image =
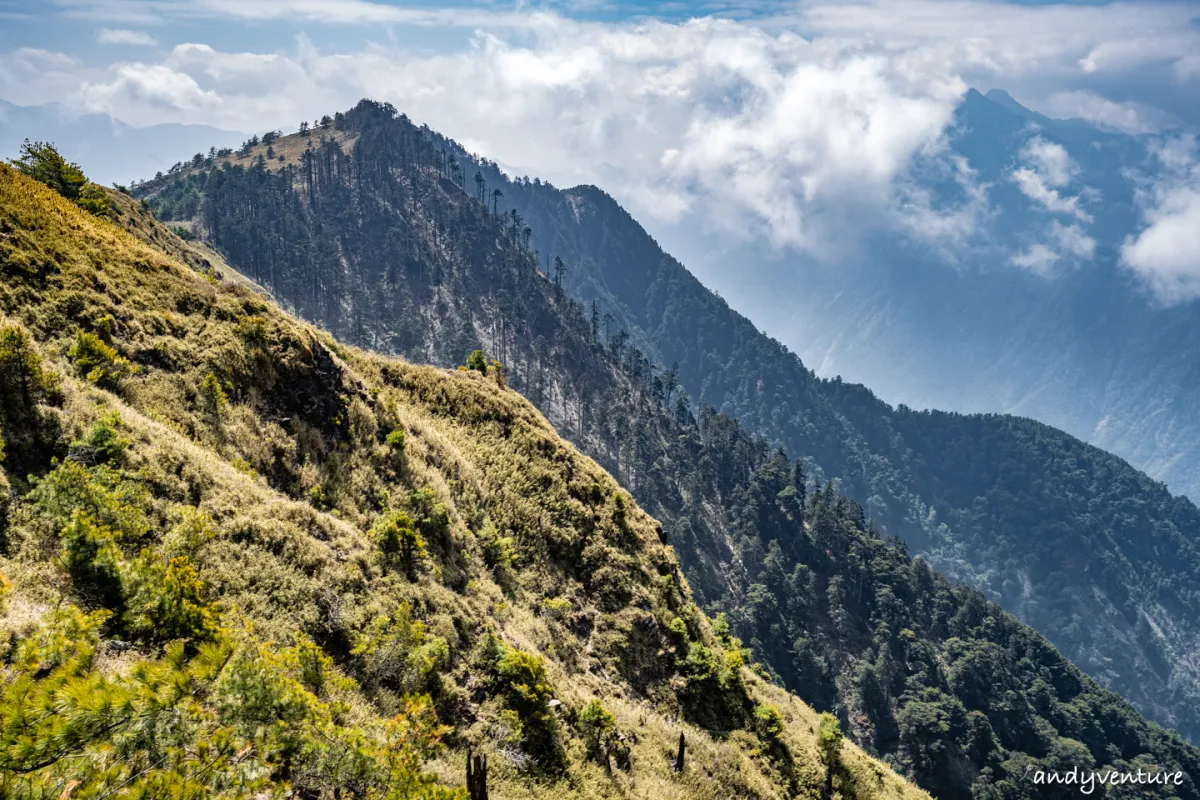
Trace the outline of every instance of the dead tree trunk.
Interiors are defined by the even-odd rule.
[[[487,763],[486,756],[474,754],[468,749],[467,758],[466,784],[470,800],[488,800],[487,779]]]

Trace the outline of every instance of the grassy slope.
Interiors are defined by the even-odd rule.
[[[56,422],[62,443],[77,438],[107,411],[115,411],[130,445],[123,470],[148,490],[139,507],[147,531],[137,545],[159,546],[189,508],[209,515],[213,536],[192,557],[227,626],[250,622],[258,641],[287,642],[299,630],[320,642],[342,672],[355,676],[361,667],[347,646],[375,618],[407,600],[432,633],[446,639],[450,652],[432,687],[440,715],[455,728],[429,767],[447,784],[461,784],[461,751],[468,742],[492,754],[492,796],[782,797],[780,766],[747,728],[716,735],[685,722],[675,653],[660,631],[677,614],[689,622],[692,638],[719,653],[724,649],[678,579],[673,551],[660,544],[655,525],[601,469],[562,440],[530,404],[484,376],[417,367],[339,346],[330,337],[283,314],[214,259],[172,237],[120,197],[118,206],[127,225],[157,247],[88,214],[7,168],[0,167],[0,313],[30,332],[48,369],[61,375],[61,399],[42,413]],[[559,728],[569,761],[564,781],[538,783],[514,769],[512,748],[497,739],[498,710],[472,665],[478,642],[490,626],[509,645],[542,655],[556,696],[563,704]],[[59,530],[27,494],[12,503],[0,569],[14,582],[0,630],[6,660],[53,607],[72,596],[72,585],[54,558]],[[430,489],[448,513],[449,528],[412,581],[384,563],[368,532],[384,507],[406,508],[412,489]],[[803,795],[820,796],[812,710],[741,668],[738,693],[748,702],[772,700],[789,721],[782,738],[794,763],[794,785]],[[632,768],[612,773],[587,758],[572,715],[593,697],[601,697],[632,745]],[[114,393],[81,380],[65,353],[79,330],[110,330],[113,347],[140,366]],[[919,792],[847,744],[846,756],[859,798],[922,796]],[[354,712],[369,722],[397,711],[395,696],[365,687],[352,689]],[[137,655],[98,650],[96,671],[120,674],[136,658],[158,658],[160,650],[142,644]],[[487,547],[497,533],[513,538],[513,569],[487,567]],[[199,386],[211,372],[225,388],[230,403],[207,415]],[[680,729],[688,733],[690,762],[683,777],[671,774],[670,755]],[[222,279],[206,277],[178,260],[189,253],[208,259]],[[407,434],[403,464],[382,441],[396,427]],[[543,611],[546,596],[570,600],[565,616]],[[7,476],[19,494],[29,487],[18,475]],[[617,497],[630,507],[621,524]]]

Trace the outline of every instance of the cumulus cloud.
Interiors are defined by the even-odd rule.
[[[157,112],[166,111],[184,114],[198,119],[219,113],[223,100],[214,90],[204,90],[191,75],[163,64],[130,63],[117,66],[110,81],[99,83],[85,83],[79,92],[83,108],[90,112],[102,112],[123,111],[118,116],[132,120],[134,124],[146,124]]]
[[[1200,155],[1197,151],[1195,137],[1185,137],[1168,142],[1157,150],[1157,159],[1161,169],[1138,195],[1143,208],[1144,227],[1138,234],[1127,239],[1121,249],[1122,263],[1142,278],[1163,303],[1172,304],[1200,298]]]
[[[1020,154],[1025,165],[1013,170],[1011,177],[1024,195],[1053,213],[1069,215],[1082,221],[1091,222],[1093,217],[1080,207],[1081,196],[1065,196],[1060,190],[1070,185],[1078,169],[1063,145],[1036,136],[1028,141]]]
[[[121,29],[102,28],[96,31],[95,38],[99,44],[109,45],[142,46],[152,47],[156,45],[156,40],[146,32]]]
[[[149,19],[205,18],[371,26],[434,26],[470,32],[464,45],[415,50],[374,43],[335,54],[300,38],[293,49],[235,53],[207,44],[180,44],[156,62],[123,62],[88,74],[64,100],[141,125],[167,121],[206,123],[234,129],[285,128],[369,96],[386,101],[488,156],[558,183],[600,182],[639,216],[678,220],[693,214],[735,236],[764,237],[778,246],[834,256],[880,227],[935,246],[945,254],[975,236],[988,215],[987,192],[969,163],[949,151],[943,137],[968,83],[982,76],[994,82],[1038,78],[1059,89],[1060,99],[1126,130],[1144,118],[1094,95],[1083,96],[1071,81],[1144,63],[1165,63],[1183,71],[1200,44],[1188,7],[1169,3],[1030,6],[978,0],[879,0],[875,2],[774,4],[765,16],[739,21],[709,18],[678,22],[581,22],[551,11],[471,4],[410,6],[362,0],[56,0],[78,16],[127,13]],[[1034,141],[1010,177],[1028,198],[1073,223],[1088,221],[1069,157],[1054,144]],[[1051,230],[1041,243],[1062,259],[1075,251]],[[937,191],[920,177],[938,175]]]
[[[734,22],[708,19],[679,24],[598,25],[560,20],[525,42],[481,32],[466,51],[419,57],[372,45],[355,54],[325,54],[302,39],[290,54],[227,53],[202,44],[179,44],[161,64],[120,64],[107,81],[87,83],[79,92],[85,107],[145,125],[157,116],[243,128],[269,110],[301,120],[367,95],[390,102],[452,135],[471,138],[490,156],[518,166],[531,166],[556,182],[600,181],[601,164],[618,165],[621,185],[604,184],[644,212],[674,218],[695,208],[711,209],[712,220],[741,235],[765,236],[778,245],[813,250],[831,247],[868,220],[919,233],[965,225],[961,207],[946,207],[904,185],[904,177],[915,160],[936,161],[945,155],[941,135],[966,88],[963,80],[916,63],[899,66],[886,56],[834,41],[819,43]],[[961,181],[970,182],[969,166],[947,167]],[[306,107],[295,108],[295,97],[306,98]],[[280,124],[277,116],[261,128]]]
[[[1092,258],[1096,249],[1096,241],[1077,224],[1065,225],[1053,219],[1046,228],[1043,241],[1036,242],[1013,256],[1010,261],[1017,266],[1043,276],[1049,276],[1063,266],[1075,266]]]

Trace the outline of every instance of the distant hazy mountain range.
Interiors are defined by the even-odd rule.
[[[1140,231],[1139,191],[1149,190],[1168,170],[1154,149],[1167,139],[1110,132],[1079,120],[1054,120],[1024,108],[1004,92],[970,92],[960,106],[950,139],[952,149],[966,157],[987,191],[989,209],[981,241],[956,265],[898,241],[876,242],[862,264],[821,267],[793,257],[766,271],[734,300],[820,374],[865,383],[890,403],[963,412],[1001,412],[1036,418],[1119,455],[1179,493],[1200,499],[1200,316],[1195,302],[1162,303],[1120,260],[1121,244]],[[716,286],[729,264],[763,263],[773,257],[755,246],[708,256],[682,239],[666,243]],[[953,191],[930,183],[933,193]]]
[[[16,157],[23,139],[52,141],[66,158],[79,163],[94,181],[107,185],[116,182],[127,183],[135,179],[148,179],[182,159],[211,147],[238,146],[248,135],[202,125],[165,124],[142,128],[132,127],[103,114],[74,114],[57,103],[34,106],[18,106],[0,100],[0,160]]]

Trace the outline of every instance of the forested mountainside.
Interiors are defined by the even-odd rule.
[[[246,147],[243,154],[200,158],[136,192],[165,218],[212,243],[286,302],[301,307],[313,276],[341,290],[305,312],[353,341],[437,359],[439,331],[460,330],[461,345],[505,354],[505,378],[537,401],[558,428],[613,472],[663,524],[663,535],[677,550],[693,592],[751,645],[764,670],[820,708],[836,710],[853,737],[942,796],[1043,797],[1047,788],[1028,781],[1028,770],[1058,765],[1177,764],[1190,771],[1197,753],[1177,736],[1141,719],[1128,704],[1079,673],[1049,643],[971,589],[952,584],[909,555],[899,540],[882,538],[857,504],[818,481],[731,418],[691,403],[671,370],[657,370],[599,310],[571,301],[560,287],[567,267],[529,250],[532,235],[518,215],[496,213],[501,200],[442,154],[433,136],[382,106],[364,103],[324,129]],[[251,217],[266,234],[263,248],[245,243]],[[399,316],[399,309],[424,321],[427,333]],[[344,322],[365,316],[372,324],[355,329]],[[377,235],[399,244],[395,247],[371,246]],[[476,368],[496,370],[483,359],[473,359]],[[535,269],[549,261],[548,277]],[[445,355],[454,364],[466,353]]]
[[[114,194],[88,211],[6,166],[0,166],[0,485],[0,796],[37,798],[166,797],[461,798],[466,752],[484,753],[491,798],[652,796],[665,798],[800,797],[918,798],[924,794],[841,738],[836,724],[748,669],[742,644],[698,609],[659,528],[599,466],[558,437],[544,418],[493,371],[443,371],[357,351],[288,316],[219,260],[170,235],[132,200]]]
[[[977,587],[1045,635],[1071,659],[1106,686],[1123,694],[1146,714],[1195,738],[1200,732],[1200,666],[1194,656],[1200,646],[1200,601],[1191,578],[1200,566],[1200,509],[1118,458],[1036,421],[1001,415],[966,415],[890,407],[861,385],[817,378],[798,358],[709,291],[668,254],[610,197],[593,186],[562,190],[534,181],[511,181],[483,162],[480,171],[531,226],[533,245],[559,255],[569,267],[563,282],[567,294],[614,317],[613,328],[626,330],[657,363],[678,366],[678,380],[696,400],[710,404],[803,458],[860,503],[887,533],[898,535],[940,570]],[[441,145],[465,158],[452,142]]]

